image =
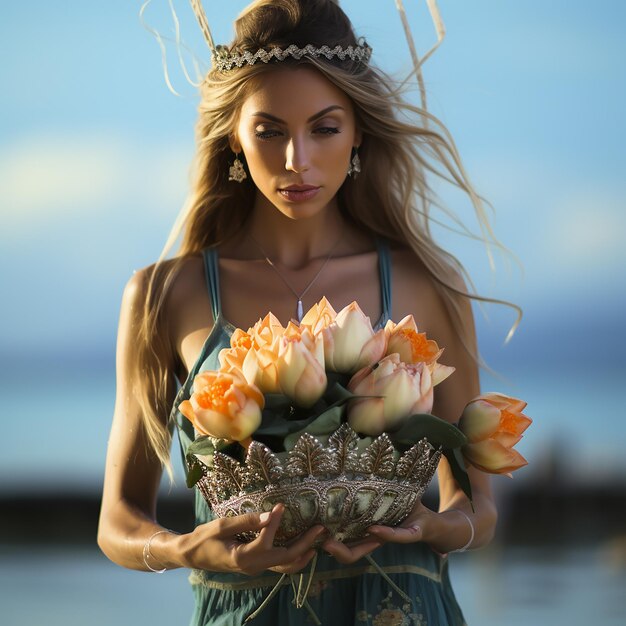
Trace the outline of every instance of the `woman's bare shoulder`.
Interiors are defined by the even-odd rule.
[[[398,321],[407,315],[412,314],[415,318],[418,326],[422,326],[436,314],[438,306],[438,297],[432,278],[425,265],[412,249],[405,247],[392,248],[392,283],[393,305],[393,321]]]
[[[156,270],[155,280],[152,287],[152,297],[159,299],[163,296],[165,297],[164,303],[168,311],[176,311],[179,305],[187,301],[192,295],[198,291],[198,285],[203,283],[203,263],[200,255],[189,255],[181,259],[168,259],[160,263],[156,262],[133,271],[125,287],[125,297],[137,304],[144,303],[149,294],[150,282]],[[176,272],[165,281],[176,263]]]
[[[212,328],[211,302],[206,285],[203,260],[199,253],[181,258],[169,259],[159,264],[155,263],[136,270],[128,281],[124,291],[123,306],[129,310],[133,310],[136,316],[141,316],[148,297],[152,303],[161,302],[162,312],[158,322],[161,331],[167,335],[173,352],[176,356],[173,366],[178,372],[186,370],[203,339]],[[156,271],[153,293],[148,293],[151,278]],[[170,274],[175,266],[175,272]]]
[[[426,331],[430,329],[440,331],[450,322],[448,309],[442,295],[443,284],[447,285],[460,292],[466,292],[466,285],[460,270],[448,264],[436,279],[423,262],[409,247],[399,247],[392,250],[394,309],[394,320],[399,319],[409,314],[413,314],[419,327]],[[467,301],[465,297],[460,302]]]

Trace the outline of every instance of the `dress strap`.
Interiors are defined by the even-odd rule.
[[[211,247],[203,250],[205,277],[208,290],[210,296],[212,312],[214,321],[216,321],[221,314],[221,307],[219,281],[219,276],[218,253],[216,247]]]
[[[381,290],[382,316],[382,321],[384,325],[391,318],[391,262],[389,248],[387,240],[377,236],[376,240],[378,252],[380,282]]]

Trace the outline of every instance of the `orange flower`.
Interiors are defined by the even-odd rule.
[[[463,448],[463,454],[470,463],[482,471],[497,474],[507,474],[527,464],[523,456],[512,448],[521,440],[522,434],[533,421],[521,412],[526,406],[526,402],[497,393],[487,393],[479,396],[467,404],[458,425],[468,439],[468,443]]]
[[[398,353],[402,361],[406,363],[414,363],[423,362],[428,366],[433,380],[433,384],[437,385],[454,372],[454,367],[442,365],[437,362],[444,350],[438,346],[436,341],[427,338],[426,333],[419,333],[413,315],[408,315],[397,324],[390,320],[386,323],[385,332],[387,339],[387,349],[386,354]]]
[[[194,378],[193,392],[189,400],[183,401],[179,406],[180,412],[191,421],[199,433],[218,438],[239,441],[245,440],[257,429],[261,422],[261,411],[264,405],[264,397],[258,388],[243,381],[239,376],[223,372],[207,371],[199,374]]]

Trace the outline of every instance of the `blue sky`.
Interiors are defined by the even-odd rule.
[[[519,257],[525,273],[500,256],[493,276],[481,247],[453,237],[443,240],[469,267],[481,293],[514,300],[525,309],[525,318],[519,333],[505,350],[500,345],[513,316],[490,306],[490,324],[478,319],[485,356],[506,372],[529,368],[553,374],[555,365],[624,373],[626,290],[626,126],[623,120],[626,4],[618,2],[549,1],[501,2],[483,0],[470,2],[439,2],[448,37],[424,68],[431,109],[452,131],[467,169],[479,190],[496,208],[494,228],[501,241]],[[28,3],[4,3],[0,9],[0,35],[5,46],[0,61],[3,91],[0,107],[0,283],[3,298],[0,346],[3,375],[30,367],[35,358],[40,362],[103,362],[110,373],[122,287],[134,270],[156,260],[185,196],[197,99],[172,62],[173,80],[185,97],[175,98],[165,87],[157,41],[138,23],[139,1],[53,3],[34,0]],[[393,0],[344,0],[341,4],[374,48],[374,60],[391,73],[409,71],[408,55]],[[230,21],[246,3],[204,1],[217,42],[230,39]],[[420,54],[435,42],[435,34],[423,1],[405,1]],[[177,0],[184,37],[201,56],[207,51],[185,1]],[[164,34],[172,31],[166,0],[153,0],[146,18]],[[473,227],[468,204],[457,194],[444,190],[442,196]]]
[[[186,96],[176,99],[164,86],[157,42],[138,22],[138,2],[66,3],[62,12],[54,3],[4,4],[0,29],[5,45],[2,71],[5,88],[0,119],[0,251],[2,292],[11,295],[0,333],[0,346],[11,351],[56,350],[77,344],[110,348],[122,286],[133,270],[156,259],[185,194],[187,167],[193,151],[194,94],[172,62],[174,83]],[[626,82],[621,62],[625,51],[621,28],[626,10],[620,2],[549,2],[500,3],[484,2],[440,3],[448,37],[424,68],[432,109],[451,129],[477,189],[495,205],[495,232],[523,263],[526,276],[501,257],[497,274],[492,277],[481,248],[455,239],[449,244],[468,264],[480,287],[490,295],[513,298],[526,309],[528,327],[563,322],[561,310],[612,319],[625,300],[616,285],[625,278],[625,126],[621,118]],[[343,6],[374,47],[376,60],[388,71],[408,70],[406,47],[393,1],[344,1]],[[406,2],[420,53],[436,41],[424,2]],[[230,38],[229,21],[246,2],[230,2],[226,13],[221,3],[206,2],[216,40]],[[203,44],[184,1],[177,5],[187,40],[203,55]],[[171,29],[166,0],[154,0],[146,15],[166,35]],[[461,197],[444,193],[453,208],[468,219],[468,206]],[[494,334],[501,338],[504,328],[494,323]],[[46,320],[40,317],[46,301]]]

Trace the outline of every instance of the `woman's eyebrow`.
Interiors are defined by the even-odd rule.
[[[308,118],[306,122],[311,122],[321,117],[334,110],[345,110],[344,108],[338,105],[331,105]],[[286,124],[284,120],[265,112],[259,111],[252,114],[253,117],[263,117],[272,121],[279,123]]]

